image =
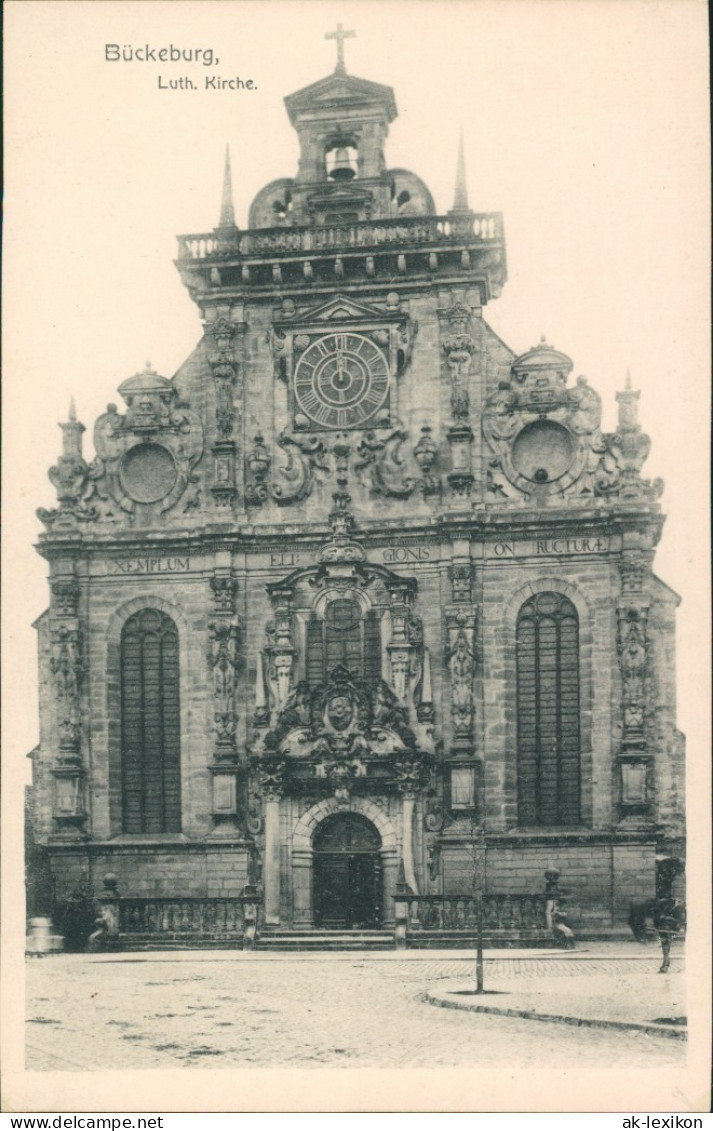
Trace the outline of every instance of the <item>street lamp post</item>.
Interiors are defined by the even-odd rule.
[[[474,822],[472,830],[472,845],[474,869],[473,878],[473,885],[475,898],[476,926],[476,994],[484,994],[483,933],[484,901],[486,850],[485,826],[477,826]]]

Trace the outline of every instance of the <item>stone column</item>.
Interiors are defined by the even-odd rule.
[[[295,927],[313,927],[312,880],[313,856],[311,849],[293,849],[292,854],[293,910],[293,922]]]
[[[261,790],[264,798],[265,842],[263,870],[265,921],[266,926],[280,924],[281,879],[280,840],[280,799],[283,794],[285,763],[281,761],[271,762],[261,766],[259,773]]]
[[[279,794],[270,794],[265,797],[265,848],[264,871],[265,905],[265,921],[267,925],[279,923],[280,919],[280,798]]]
[[[382,916],[382,925],[387,928],[394,924],[394,902],[393,898],[395,893],[399,866],[399,860],[397,851],[395,847],[382,847],[380,850],[382,873],[383,899]]]
[[[415,875],[414,866],[413,841],[413,820],[415,800],[415,792],[409,791],[404,794],[402,803],[403,825],[403,854],[404,870],[406,882],[414,893],[418,895],[418,887]]]
[[[405,881],[414,894],[418,895],[418,886],[415,874],[413,834],[414,836],[414,813],[416,797],[428,780],[428,772],[422,756],[415,753],[410,757],[401,757],[395,764],[396,785],[402,796],[402,856]]]

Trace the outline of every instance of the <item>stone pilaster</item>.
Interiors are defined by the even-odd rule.
[[[55,824],[55,837],[62,839],[76,839],[82,836],[86,819],[85,798],[85,775],[81,746],[81,709],[80,700],[84,669],[82,654],[82,635],[78,616],[79,584],[75,576],[52,579],[50,670],[53,676],[57,733],[57,747],[52,773],[54,780],[53,817]]]
[[[217,570],[210,579],[214,608],[214,615],[208,626],[208,663],[213,689],[213,762],[210,768],[212,779],[212,810],[216,833],[220,835],[236,835],[239,831],[237,822],[238,808],[238,763],[236,733],[238,719],[236,705],[236,687],[239,658],[239,622],[235,612],[237,582],[228,569]]]

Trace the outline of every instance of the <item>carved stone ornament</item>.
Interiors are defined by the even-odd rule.
[[[270,494],[280,506],[299,502],[310,495],[313,486],[315,470],[330,472],[325,446],[317,436],[299,436],[282,433],[278,439],[278,443],[287,453],[287,463],[274,471],[270,485]]]
[[[82,435],[85,430],[83,425],[77,420],[73,401],[68,421],[60,425],[63,435],[63,449],[56,465],[49,469],[48,476],[57,493],[59,507],[54,509],[38,508],[37,515],[46,526],[73,527],[78,523],[96,520],[100,514],[96,497],[96,477],[82,456]]]
[[[195,503],[199,490],[194,470],[203,453],[203,434],[200,417],[179,400],[173,383],[149,368],[124,382],[119,389],[127,404],[126,416],[121,416],[113,404],[96,422],[94,433],[96,458],[90,470],[94,494],[100,500],[108,500],[130,517],[141,507],[155,507],[162,515],[182,500],[186,511]]]
[[[416,797],[428,782],[430,778],[429,768],[420,757],[411,758],[396,757],[394,761],[394,767],[397,788],[404,797]]]
[[[472,597],[472,589],[473,571],[471,563],[467,562],[454,562],[449,568],[449,575],[451,583],[452,593],[452,598],[455,603],[461,603],[470,604]]]
[[[473,681],[475,670],[475,611],[458,608],[447,612],[448,643],[447,660],[451,683],[451,713],[454,741],[472,740],[474,717],[474,696]]]
[[[367,771],[365,763],[358,758],[348,758],[343,756],[331,757],[327,755],[315,764],[315,772],[317,777],[328,779],[339,808],[346,808],[349,804],[352,791],[357,778],[366,776]]]
[[[291,589],[274,584],[269,590],[273,606],[274,620],[266,625],[266,646],[264,650],[266,661],[269,700],[278,711],[285,707],[290,691],[295,650],[292,640],[292,594]]]
[[[577,483],[575,493],[592,493],[591,483],[579,482],[593,448],[602,443],[600,431],[601,399],[581,376],[573,389],[567,389],[567,378],[572,368],[572,360],[542,340],[540,344],[514,361],[510,380],[500,382],[497,390],[488,398],[483,415],[483,434],[494,456],[489,460],[488,489],[490,494],[508,497],[527,496],[568,492]]]
[[[657,499],[663,490],[663,483],[659,478],[652,481],[642,479],[640,474],[644,463],[650,452],[651,442],[649,437],[643,433],[638,421],[637,404],[640,394],[631,388],[631,381],[627,375],[626,388],[616,394],[619,407],[618,431],[602,438],[599,461],[594,470],[595,494],[608,497]]]
[[[284,794],[287,765],[284,759],[274,758],[267,758],[256,764],[257,787],[260,793],[266,801],[277,801]]]
[[[59,578],[51,580],[52,610],[57,617],[75,617],[77,614],[80,591],[79,581],[75,578]]]
[[[644,579],[648,569],[648,564],[646,557],[642,551],[624,551],[619,564],[622,590],[623,593],[635,593],[642,591]]]
[[[429,833],[435,833],[440,832],[443,827],[445,816],[445,811],[440,797],[434,793],[429,793],[426,799],[423,821],[425,831]]]
[[[248,799],[246,822],[246,828],[248,833],[254,837],[262,833],[264,824],[263,819],[261,798],[259,792],[254,789],[250,789]]]
[[[617,396],[619,403],[619,428],[614,435],[600,432],[601,398],[582,375],[578,377],[574,387],[567,387],[567,378],[572,368],[572,361],[542,340],[539,345],[513,362],[511,380],[502,382],[486,402],[483,417],[483,433],[492,453],[488,468],[488,494],[503,497],[539,497],[547,495],[623,498],[638,497],[656,498],[663,485],[640,480],[640,471],[650,447],[649,438],[642,433],[636,417],[636,399],[640,396],[629,387]]]
[[[354,466],[356,473],[363,478],[367,474],[373,495],[406,498],[412,493],[417,483],[416,478],[407,474],[407,467],[401,453],[402,446],[409,435],[402,429],[397,429],[383,438],[371,430],[365,433],[357,450],[359,459]]]
[[[268,496],[267,479],[271,463],[271,457],[266,446],[262,435],[258,433],[254,439],[253,446],[246,455],[245,460],[246,471],[245,498],[248,505],[258,506],[265,502]]]
[[[414,449],[414,457],[421,473],[420,483],[422,492],[425,497],[439,493],[441,488],[440,477],[432,471],[438,459],[438,447],[431,434],[432,430],[429,425],[423,425],[420,438]]]
[[[234,397],[238,376],[238,364],[233,344],[237,326],[224,317],[220,317],[206,327],[207,357],[215,383],[216,405],[216,426],[218,439],[228,439],[232,436],[236,415]]]
[[[226,618],[210,622],[209,627],[208,662],[213,681],[214,723],[216,742],[216,757],[226,756],[234,750],[237,719],[235,703],[236,675],[239,657],[238,628],[236,621]]]
[[[80,742],[80,718],[79,697],[83,668],[80,650],[80,634],[78,628],[61,625],[52,630],[51,640],[50,669],[54,677],[56,701],[60,756],[78,755]]]
[[[646,667],[648,647],[647,634],[647,608],[630,606],[618,609],[618,651],[622,682],[623,739],[625,743],[629,740],[643,737],[646,705]]]
[[[216,573],[210,579],[210,586],[213,594],[214,604],[214,609],[217,614],[225,614],[232,615],[235,611],[235,601],[238,585],[237,579],[229,574],[220,574]]]
[[[459,333],[446,336],[442,342],[442,347],[445,353],[451,376],[451,410],[455,421],[467,421],[469,414],[470,405],[469,382],[472,356],[476,348],[476,344],[472,336],[466,333]]]

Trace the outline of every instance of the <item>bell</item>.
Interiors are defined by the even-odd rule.
[[[351,164],[348,152],[345,148],[340,148],[336,150],[334,164],[330,175],[333,180],[349,180],[355,178],[355,171]]]

